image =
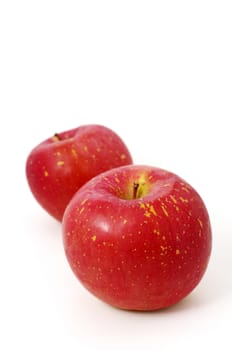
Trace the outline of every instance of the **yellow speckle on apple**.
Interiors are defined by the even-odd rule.
[[[168,217],[169,216],[168,212],[165,207],[164,205],[161,205],[162,210],[164,214],[164,215]]]
[[[197,219],[197,220],[201,228],[203,228],[203,224],[200,218]]]
[[[77,157],[77,153],[75,149],[73,147],[71,150],[73,156],[76,157]]]
[[[58,161],[57,164],[57,166],[63,166],[64,165],[64,161]]]
[[[151,206],[150,204],[149,208],[150,212],[155,216],[157,216],[157,213],[152,204]]]

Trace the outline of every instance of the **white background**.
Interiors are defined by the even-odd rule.
[[[49,0],[31,1],[1,0],[0,5],[0,175],[1,183],[0,284],[0,349],[185,349],[199,349],[225,346],[231,348],[232,302],[232,202],[231,132],[232,100],[232,1],[135,1],[69,1]],[[68,266],[63,250],[60,224],[43,211],[31,195],[25,177],[25,164],[28,153],[37,143],[54,134],[87,123],[100,123],[113,129],[124,139],[134,157],[134,162],[159,166],[177,173],[193,185],[202,196],[209,210],[213,229],[213,250],[209,266],[201,283],[188,298],[170,309],[148,313],[128,312],[115,309],[94,298],[80,285]]]

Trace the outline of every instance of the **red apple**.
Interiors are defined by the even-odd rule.
[[[131,310],[155,310],[175,304],[191,292],[197,285],[205,272],[211,252],[211,228],[208,213],[203,201],[197,192],[185,181],[173,173],[155,167],[129,165],[108,171],[99,175],[84,185],[74,196],[66,209],[63,220],[63,238],[66,255],[73,272],[85,287],[96,296],[102,300],[116,307]]]
[[[132,163],[132,158],[126,146],[120,137],[113,131],[101,125],[85,125],[74,129],[57,134],[41,143],[31,151],[27,159],[26,166],[26,174],[29,186],[34,196],[44,209],[55,218],[61,221],[63,216],[64,211],[68,203],[77,190],[85,183],[93,177],[107,170]]]

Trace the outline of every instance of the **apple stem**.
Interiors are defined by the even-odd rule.
[[[138,194],[139,183],[134,183],[133,186],[133,199],[139,198],[138,197],[137,198]]]
[[[55,133],[52,139],[54,140],[52,141],[56,141],[54,142],[59,141],[61,140],[61,139],[58,133]]]

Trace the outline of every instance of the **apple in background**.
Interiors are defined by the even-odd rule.
[[[208,213],[203,201],[197,192],[185,181],[173,173],[157,168],[146,166],[129,165],[108,171],[99,175],[84,185],[74,196],[66,209],[63,219],[63,239],[65,252],[69,263],[75,275],[86,288],[98,298],[116,307],[129,310],[155,310],[173,305],[185,297],[197,286],[205,271],[208,263],[211,251],[211,227]]]
[[[81,186],[93,177],[107,170],[132,163],[132,158],[126,146],[120,137],[114,132],[108,128],[100,125],[84,125],[77,128],[57,134],[41,143],[31,151],[27,159],[26,166],[26,175],[30,189],[34,196],[43,208],[51,215],[58,220],[61,221],[66,207],[72,197]]]

